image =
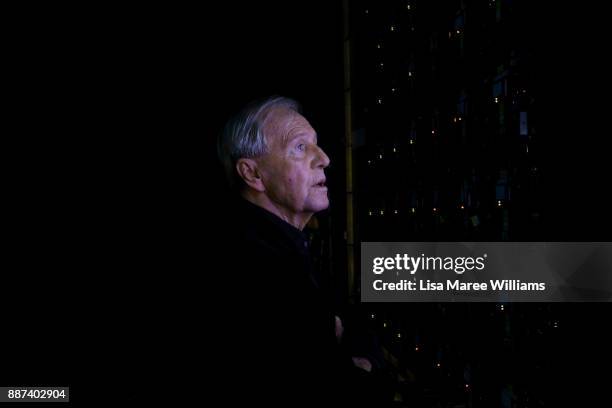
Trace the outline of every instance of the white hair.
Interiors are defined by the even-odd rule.
[[[267,117],[270,111],[275,108],[284,107],[299,113],[300,109],[298,102],[288,98],[277,96],[273,96],[250,104],[228,121],[218,139],[217,148],[218,157],[223,165],[226,176],[231,187],[236,189],[242,186],[242,180],[235,167],[239,158],[255,158],[267,153],[266,137],[264,130]]]

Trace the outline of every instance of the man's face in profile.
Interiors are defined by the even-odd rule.
[[[259,158],[259,168],[267,196],[277,205],[281,206],[284,210],[294,214],[311,214],[326,209],[329,205],[324,170],[329,164],[329,158],[317,144],[317,137],[316,133],[307,120],[301,114],[286,108],[275,108],[269,114],[265,130],[268,152],[263,156]]]

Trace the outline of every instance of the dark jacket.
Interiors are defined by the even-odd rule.
[[[313,274],[309,244],[305,234],[266,210],[243,200],[235,202],[230,228],[226,230],[224,255],[227,260],[227,267],[217,273],[225,274],[223,280],[232,289],[230,303],[238,306],[236,314],[227,318],[233,323],[223,334],[225,346],[229,346],[227,362],[234,372],[235,387],[247,393],[249,401],[257,400],[282,403],[326,403],[345,400],[347,395],[347,379],[353,369],[351,359],[338,344],[335,335],[335,319],[327,288],[323,287]]]
[[[172,277],[167,279],[167,288],[154,293],[174,292],[178,295],[162,299],[163,308],[156,313],[142,350],[146,352],[138,382],[133,384],[133,397],[129,402],[135,406],[149,406],[153,403],[169,406],[181,406],[210,400],[219,401],[218,406],[251,406],[259,402],[267,406],[298,407],[334,406],[338,407],[377,406],[365,402],[363,391],[371,388],[366,372],[354,367],[349,352],[336,341],[334,312],[328,291],[313,275],[311,258],[306,235],[269,212],[241,199],[215,213],[215,225],[222,225],[223,229],[201,231],[209,238],[204,243],[206,250],[197,262],[186,264],[179,255],[173,264]]]

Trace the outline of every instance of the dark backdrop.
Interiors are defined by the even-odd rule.
[[[95,396],[98,383],[146,386],[144,370],[168,359],[181,348],[181,335],[202,328],[214,336],[214,326],[192,319],[208,313],[226,313],[227,302],[217,303],[204,280],[218,265],[209,242],[222,227],[224,190],[214,151],[214,138],[229,114],[251,99],[277,93],[300,100],[332,159],[331,178],[337,203],[342,200],[343,161],[342,37],[340,4],[333,1],[293,3],[285,2],[208,4],[199,9],[102,7],[70,8],[55,5],[16,11],[9,46],[17,91],[12,105],[18,107],[20,126],[10,132],[8,156],[8,219],[16,224],[9,238],[2,303],[5,326],[2,339],[6,357],[1,367],[2,384],[72,384],[74,400]],[[542,12],[541,54],[541,118],[547,139],[547,226],[551,240],[609,240],[610,222],[608,199],[609,158],[607,144],[609,122],[605,30],[596,10],[548,9]],[[559,346],[569,382],[594,372],[593,365],[607,356],[603,322],[609,317],[607,305],[567,305],[568,329]],[[130,394],[129,386],[118,393]]]

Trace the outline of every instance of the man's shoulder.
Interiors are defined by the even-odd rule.
[[[270,221],[270,217],[265,211],[244,200],[237,200],[228,205],[227,210],[227,227],[225,233],[226,244],[233,247],[242,246],[244,250],[253,251],[259,253],[274,254],[279,255],[291,248],[286,237],[276,224]]]

